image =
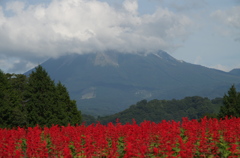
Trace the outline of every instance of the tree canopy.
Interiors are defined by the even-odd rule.
[[[0,126],[3,127],[30,126],[34,126],[37,124],[41,126],[50,126],[54,124],[62,125],[64,126],[68,124],[75,125],[81,123],[81,112],[77,110],[76,101],[70,99],[68,92],[65,86],[59,81],[56,85],[42,66],[38,66],[28,77],[24,75],[20,74],[5,74],[0,70],[0,116],[1,114],[0,122]]]
[[[194,97],[186,97],[182,99],[178,100],[174,99],[170,100],[159,100],[155,99],[150,101],[144,100],[140,101],[133,105],[132,105],[127,109],[121,112],[109,116],[99,117],[97,121],[99,121],[104,124],[111,122],[115,123],[117,118],[118,119],[119,119],[121,123],[124,123],[131,122],[134,118],[137,123],[141,123],[145,120],[156,122],[160,122],[163,120],[170,120],[181,121],[182,117],[187,117],[190,119],[198,119],[202,118],[205,114],[212,113],[217,113],[219,109],[222,104],[222,99],[218,98],[211,100],[210,99],[197,96],[192,96]]]
[[[224,95],[223,100],[223,104],[225,105],[221,106],[218,116],[219,118],[223,118],[227,116],[230,117],[240,117],[240,93],[238,92],[237,91],[234,85],[232,85],[227,94]]]

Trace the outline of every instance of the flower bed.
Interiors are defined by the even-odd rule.
[[[162,121],[161,123],[157,123],[146,121],[139,125],[135,123],[127,124],[123,125],[119,123],[114,124],[110,123],[108,125],[94,124],[87,126],[83,125],[62,127],[56,126],[41,128],[37,126],[33,128],[0,129],[0,157],[71,157],[84,157],[88,158],[97,157],[110,157],[108,158],[121,157],[125,158],[134,157],[138,157],[142,158],[151,157],[240,157],[240,118],[234,118],[221,120],[204,118],[199,121],[197,120],[188,120],[186,117],[181,122],[169,121]]]

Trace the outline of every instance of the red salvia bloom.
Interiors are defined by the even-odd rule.
[[[123,125],[118,121],[116,124],[110,123],[105,126],[98,123],[87,126],[83,125],[62,127],[55,125],[49,128],[41,128],[37,126],[33,128],[0,129],[0,157],[15,157],[19,158],[28,157],[52,157],[57,158],[64,157],[68,158],[73,157],[85,157],[89,158],[94,157],[105,157],[110,158],[127,157],[125,158],[134,157],[144,158],[147,157],[166,157],[170,158],[177,157],[240,157],[240,118],[226,118],[222,120],[202,118],[200,121],[196,120],[188,120],[186,117],[181,122],[169,121],[164,121],[157,123],[145,121],[138,125],[134,120],[132,124],[130,123]]]

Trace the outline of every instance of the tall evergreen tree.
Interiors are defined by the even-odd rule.
[[[10,73],[6,74],[10,85],[11,97],[9,98],[12,98],[11,101],[8,101],[12,106],[13,107],[12,112],[12,123],[11,121],[12,127],[21,126],[21,127],[26,126],[27,120],[27,114],[25,105],[25,101],[24,94],[26,89],[27,83],[27,78],[25,75],[21,74],[8,74]]]
[[[7,88],[6,89],[7,82],[7,78],[3,71],[0,70],[0,104],[1,108],[4,104],[4,102],[5,92]]]
[[[8,105],[6,100],[8,88],[8,81],[6,76],[0,69],[0,126],[1,128],[6,127],[7,127],[7,124],[10,116],[10,112],[11,110],[9,105]]]
[[[55,95],[56,89],[54,83],[54,82],[43,68],[42,66],[38,66],[30,75],[28,81],[27,91],[26,95],[27,101],[26,99],[27,117],[28,123],[27,121],[27,126],[35,126],[36,124],[49,126],[54,122],[55,116],[54,111],[56,107],[55,106],[55,99],[56,93]]]
[[[232,116],[236,117],[240,117],[240,93],[237,92],[235,87],[233,84],[229,90],[227,95],[225,94],[223,98],[223,102],[224,104],[225,105],[221,106],[218,116],[220,118],[224,118],[226,116],[230,117]]]
[[[80,124],[81,122],[81,112],[77,110],[76,101],[70,99],[69,94],[65,86],[60,82],[59,81],[56,87],[57,91],[56,90],[57,98],[57,107],[58,105],[59,114],[58,116],[62,123],[65,124],[69,124],[73,125]]]
[[[28,78],[24,75],[20,74],[5,74],[0,69],[0,128],[22,126],[34,126],[37,124],[41,126],[50,126],[54,124],[63,125],[71,124],[72,125],[81,124],[81,113],[77,109],[76,102],[70,99],[68,92],[65,86],[59,82],[56,86],[53,80],[49,76],[42,66],[38,66],[30,75]]]
[[[66,87],[59,82],[56,86],[53,81],[42,66],[37,66],[35,71],[30,74],[28,81],[27,92],[25,96],[26,97],[27,121],[27,126],[34,126],[37,124],[41,126],[51,126],[52,124],[65,125],[69,124],[74,125],[81,123],[81,113],[77,109],[75,101],[71,100],[67,91]]]
[[[19,111],[21,100],[20,93],[17,92],[14,88],[11,83],[11,76],[13,75],[5,74],[1,71],[0,74],[0,126],[3,127],[7,127],[9,128],[15,126],[21,126],[15,121],[20,118],[15,119],[16,114],[19,114],[20,111]]]

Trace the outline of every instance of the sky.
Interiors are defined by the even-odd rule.
[[[56,58],[63,55],[74,53],[82,54],[112,50],[118,51],[124,53],[149,53],[161,50],[165,51],[175,58],[187,62],[225,71],[229,71],[234,68],[240,68],[240,0],[33,0],[0,0],[0,69],[6,73],[23,73],[41,63],[52,57]]]

